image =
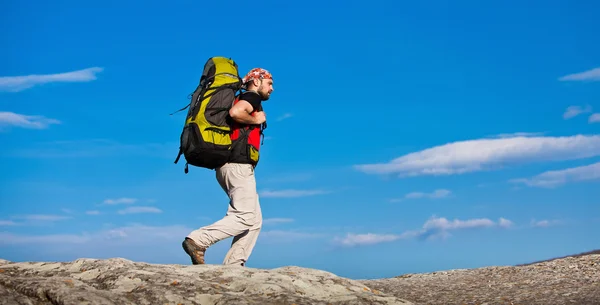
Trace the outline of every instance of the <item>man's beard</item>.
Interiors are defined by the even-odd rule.
[[[261,97],[263,101],[265,101],[269,99],[269,94],[264,92],[259,92],[259,94]]]

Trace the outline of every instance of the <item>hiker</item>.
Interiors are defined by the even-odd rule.
[[[245,90],[235,101],[229,112],[232,123],[231,138],[233,142],[231,156],[228,163],[216,168],[216,179],[230,199],[228,209],[224,218],[212,224],[193,231],[186,237],[182,244],[185,251],[191,258],[193,264],[205,264],[204,256],[206,249],[215,243],[233,236],[231,247],[224,259],[223,264],[244,266],[248,259],[254,247],[262,225],[262,215],[257,190],[254,172],[258,161],[258,153],[262,128],[266,123],[266,117],[262,109],[262,101],[268,100],[273,90],[273,80],[271,75],[266,69],[256,68],[250,71],[242,80]]]

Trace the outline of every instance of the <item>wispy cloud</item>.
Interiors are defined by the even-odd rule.
[[[101,213],[100,211],[96,210],[89,210],[91,211],[86,211],[85,214],[90,215],[100,215]]]
[[[494,139],[482,139],[454,142],[408,154],[384,163],[355,165],[354,169],[370,174],[397,174],[401,177],[425,175],[448,175],[498,169],[504,166],[535,162],[572,160],[591,157],[600,155],[600,135],[575,135],[560,137],[518,137]]]
[[[422,238],[433,238],[442,237],[444,238],[450,236],[450,232],[458,230],[482,228],[487,228],[495,226],[502,223],[505,228],[507,219],[501,218],[497,224],[493,221],[487,218],[481,218],[464,220],[456,219],[451,221],[445,218],[432,217],[424,224],[422,229],[418,232],[418,236]]]
[[[40,235],[20,235],[4,232],[0,232],[0,245],[28,244],[30,243],[41,244],[50,244],[55,245],[60,244],[64,244],[81,243],[89,241],[89,237],[84,235],[70,234],[62,234]]]
[[[102,256],[96,250],[101,250],[104,256],[123,256],[126,249],[133,250],[135,254],[140,252],[139,246],[146,245],[156,246],[158,243],[167,242],[171,244],[176,241],[180,242],[193,229],[179,225],[151,226],[140,224],[131,225],[106,229],[91,233],[69,234],[25,235],[4,232],[0,232],[0,245],[19,245],[36,244],[36,251],[50,250],[55,251],[65,245],[76,245],[76,248],[63,248],[78,258],[87,254],[82,253],[92,248],[95,257]],[[259,235],[260,242],[269,243],[287,243],[301,240],[322,238],[328,236],[321,233],[311,233],[289,230],[266,230]],[[150,254],[149,259],[156,258]],[[81,247],[81,245],[89,245],[89,247]],[[73,250],[78,253],[73,254]]]
[[[425,222],[421,229],[417,230],[412,230],[406,231],[400,234],[372,234],[374,233],[359,234],[349,233],[343,238],[334,238],[333,242],[342,246],[360,246],[371,245],[405,239],[415,238],[420,239],[427,239],[446,238],[451,236],[451,232],[460,230],[490,228],[495,227],[507,229],[511,227],[515,224],[508,219],[502,218],[495,222],[487,218],[468,219],[466,220],[455,219],[451,221],[445,218],[434,216]]]
[[[60,124],[62,123],[58,120],[38,115],[29,115],[19,114],[12,112],[0,112],[0,130],[6,127],[17,127],[29,129],[47,129],[50,125],[55,124]]]
[[[399,202],[403,201],[407,199],[420,199],[424,198],[433,199],[440,199],[449,197],[452,192],[450,190],[444,189],[438,189],[430,193],[420,192],[412,192],[407,194],[402,198],[397,198],[389,200],[392,202]]]
[[[519,178],[510,180],[510,182],[517,183],[521,183],[533,187],[541,187],[550,188],[559,186],[571,182],[587,181],[591,180],[600,179],[600,162],[592,164],[560,170],[548,171],[531,178]]]
[[[56,222],[72,219],[72,217],[68,216],[61,215],[47,214],[29,214],[25,215],[14,215],[10,217],[13,220],[0,220],[0,226],[32,226],[45,225]]]
[[[0,244],[28,244],[33,243],[44,244],[48,244],[54,247],[58,245],[71,244],[80,244],[87,243],[97,245],[104,245],[108,243],[118,243],[122,242],[125,244],[153,242],[157,239],[177,240],[188,234],[192,229],[177,225],[173,226],[149,226],[138,224],[128,226],[120,227],[103,230],[93,233],[71,234],[26,235],[20,235],[9,233],[0,233]]]
[[[410,234],[399,235],[391,234],[376,234],[372,233],[360,234],[348,233],[344,238],[340,238],[336,237],[334,240],[334,243],[344,246],[352,247],[353,246],[362,246],[371,245],[388,242],[392,242],[401,239],[403,239],[414,236]]]
[[[178,225],[166,226],[150,226],[138,224],[111,229],[100,232],[99,236],[103,238],[129,240],[133,239],[148,240],[152,240],[153,238],[172,239],[176,240],[181,238],[189,233],[190,229]],[[145,238],[141,236],[145,234]]]
[[[96,74],[102,72],[104,68],[98,67],[94,67],[85,69],[55,74],[41,74],[43,75],[34,74],[22,76],[8,76],[0,77],[0,91],[17,92],[34,87],[35,86],[48,83],[63,82],[89,82],[97,79]]]
[[[600,113],[595,113],[591,115],[590,114],[588,121],[590,123],[600,123]]]
[[[294,116],[290,113],[286,113],[282,115],[275,120],[277,121],[281,121],[292,117]]]
[[[262,191],[258,194],[262,197],[269,198],[285,198],[302,197],[318,195],[330,193],[328,191],[320,190],[300,190],[288,189],[286,190],[273,191],[267,190]]]
[[[44,233],[37,234],[17,233],[0,230],[0,248],[5,252],[9,249],[16,249],[20,252],[28,252],[27,260],[35,261],[58,260],[72,260],[83,257],[104,258],[121,257],[137,261],[161,261],[167,263],[173,263],[173,255],[167,251],[154,251],[158,249],[169,249],[175,244],[180,244],[184,237],[195,228],[178,225],[172,225],[152,226],[140,224],[133,224],[125,226],[104,225],[102,229],[92,232],[88,226],[85,231],[77,231],[73,230],[67,233],[60,234]],[[189,259],[181,258],[181,263],[189,263]]]
[[[131,198],[123,197],[122,198],[112,199],[107,199],[102,202],[107,205],[128,204],[133,204],[139,200],[135,198]]]
[[[563,118],[566,119],[570,119],[575,117],[581,114],[588,113],[592,111],[592,107],[589,105],[583,106],[573,105],[575,106],[571,106],[567,107],[567,108],[563,114]]]
[[[41,214],[32,214],[30,215],[14,216],[15,219],[23,219],[29,221],[52,222],[65,220],[70,219],[71,219],[71,217],[59,215]]]
[[[499,226],[503,228],[509,228],[514,226],[514,222],[513,222],[510,220],[504,218],[500,218],[498,223],[498,227]]]
[[[289,223],[294,221],[294,220],[290,218],[265,218],[267,219],[263,219],[263,224],[272,224]]]
[[[570,74],[559,78],[560,81],[600,81],[600,67],[596,68],[582,72],[578,73]]]
[[[544,228],[557,225],[562,224],[562,221],[558,220],[538,220],[532,219],[530,223],[531,226],[534,227],[540,228]]]
[[[505,133],[489,136],[492,138],[505,138],[524,137],[529,137],[540,136],[544,135],[544,132],[517,132],[513,133]]]
[[[138,206],[136,207],[131,207],[123,209],[118,211],[118,214],[122,214],[122,215],[126,214],[130,214],[149,213],[162,213],[162,210],[158,209],[159,208],[153,207]]]
[[[437,190],[436,190],[431,193],[417,192],[413,192],[406,195],[405,198],[411,199],[430,198],[435,199],[444,198],[448,197],[451,193],[451,191],[444,189],[439,189]]]

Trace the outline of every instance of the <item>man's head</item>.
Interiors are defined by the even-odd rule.
[[[247,90],[252,91],[256,91],[260,95],[263,100],[268,100],[273,90],[273,79],[271,74],[267,70],[260,68],[254,68],[241,80],[245,85]]]

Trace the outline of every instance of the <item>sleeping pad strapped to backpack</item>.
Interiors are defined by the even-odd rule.
[[[237,64],[233,60],[223,57],[211,57],[205,64],[199,85],[193,93],[190,104],[182,109],[189,108],[181,136],[179,153],[175,161],[176,164],[183,153],[186,160],[185,173],[188,173],[188,164],[199,167],[214,169],[226,163],[230,155],[232,142],[230,136],[231,126],[228,118],[229,110],[232,106],[237,93],[242,88],[242,81],[239,76]]]

